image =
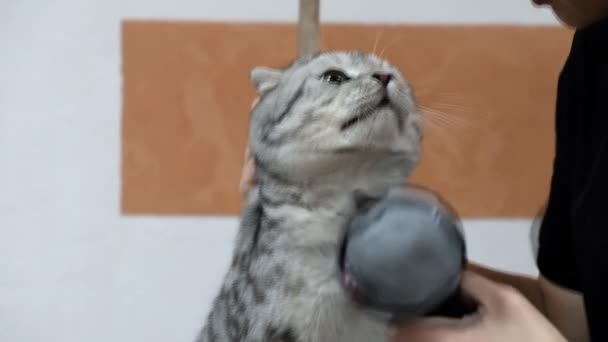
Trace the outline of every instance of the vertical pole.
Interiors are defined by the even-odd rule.
[[[298,56],[302,56],[316,53],[320,51],[320,19],[319,0],[299,0],[299,11],[298,34]]]

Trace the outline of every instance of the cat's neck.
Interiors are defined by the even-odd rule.
[[[302,153],[298,155],[281,158],[268,159],[256,158],[256,171],[257,191],[263,204],[278,206],[287,204],[313,210],[318,208],[327,209],[335,206],[342,207],[351,200],[355,191],[372,196],[380,196],[391,187],[403,186],[416,164],[416,159],[404,153],[395,153],[388,151],[363,152],[355,150],[351,152],[345,151],[341,153],[325,154]]]
[[[358,173],[354,172],[343,172],[316,178],[312,177],[299,182],[283,178],[270,172],[260,171],[257,177],[259,198],[263,205],[274,206],[287,205],[299,207],[313,211],[317,209],[327,209],[334,208],[338,210],[352,201],[355,191],[372,196],[381,196],[390,188],[404,186],[406,180],[402,173],[398,170],[392,173],[388,172],[377,173],[369,172]]]

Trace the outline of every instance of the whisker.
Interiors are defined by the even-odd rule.
[[[472,121],[457,116],[449,115],[446,113],[434,110],[434,109],[423,107],[421,107],[422,112],[428,117],[437,121],[445,124],[455,128],[460,128],[464,129],[473,125]]]
[[[457,129],[466,129],[472,125],[465,121],[461,121],[457,119],[453,119],[437,113],[429,111],[423,111],[423,114],[426,114],[426,118],[433,121],[438,124],[444,125],[446,127]]]
[[[432,87],[426,87],[418,85],[419,86],[414,87],[417,95],[423,97],[429,95],[440,100],[445,100],[451,102],[457,101],[459,102],[464,101],[465,97],[461,94],[450,92],[438,92],[433,90]]]
[[[446,154],[444,153],[447,152],[447,154],[454,155],[458,153],[459,146],[458,141],[460,137],[448,128],[429,120],[428,123],[428,132],[431,133],[426,136],[431,137],[431,141],[439,142],[441,144],[432,144],[426,147],[427,149],[439,146],[442,150],[442,154]],[[428,151],[425,153],[433,153]]]
[[[394,45],[394,44],[403,39],[403,36],[399,36],[393,40],[387,45],[383,48],[379,55],[380,58],[384,58],[384,54],[386,50]]]
[[[463,107],[457,106],[450,109],[456,109],[460,111],[458,111],[450,110],[446,112],[440,108],[435,107],[437,106],[419,105],[419,107],[429,111],[433,111],[434,113],[452,118],[456,120],[462,121],[466,123],[471,123],[473,120],[468,119],[464,117],[461,116],[463,115],[472,113],[470,111]],[[458,112],[459,116],[453,114],[457,113]]]
[[[457,120],[459,119],[463,121],[467,121],[466,119],[458,118],[453,116],[453,114],[446,112],[443,111],[439,109],[423,105],[419,105],[419,108],[437,115],[447,117],[454,118]]]
[[[377,47],[377,45],[379,42],[379,40],[384,30],[384,28],[382,28],[377,32],[373,47],[372,51],[372,55],[373,54],[375,55]]]
[[[438,117],[432,118],[434,117],[428,117],[430,120],[441,126],[454,130],[461,130],[466,129],[466,126],[455,124],[442,118]]]
[[[469,111],[470,109],[463,105],[454,104],[452,103],[434,102],[433,105],[433,107],[437,108],[441,108],[441,107],[452,110],[456,110]]]
[[[426,110],[431,110],[436,113],[451,117],[455,117],[451,114],[449,114],[442,111],[441,108],[436,107],[443,107],[448,110],[452,112],[456,110],[462,113],[469,113],[472,111],[468,108],[463,105],[441,102],[433,102],[433,106],[427,105],[418,104],[418,108],[419,107]],[[400,90],[396,91],[401,95],[405,97],[409,97],[410,95]],[[469,121],[463,118],[457,118],[462,120]]]
[[[461,127],[464,128],[464,126],[469,126],[472,124],[472,120],[468,120],[464,118],[452,115],[442,111],[439,109],[423,105],[418,105],[419,109],[421,110],[423,114],[428,115],[434,115],[442,119],[442,120]],[[398,92],[405,97],[410,96],[402,91]],[[458,109],[465,110],[465,108],[454,105],[458,107]]]
[[[476,126],[488,124],[489,114],[486,112],[481,112],[477,111],[475,112],[471,111],[466,108],[459,108],[456,110],[451,110],[449,115],[443,111],[439,108],[432,108],[428,107],[428,109],[432,109],[439,114],[449,117],[450,120],[457,121],[464,125],[476,125]]]
[[[443,122],[439,121],[436,120],[431,117],[427,117],[424,121],[425,122],[427,126],[432,127],[437,127],[437,128],[453,130],[454,128],[447,124]]]
[[[431,135],[427,133],[427,136],[435,136],[440,137],[445,139],[445,137],[450,137],[451,140],[453,135],[451,132],[448,132],[448,129],[442,125],[438,124],[434,121],[432,120],[428,120],[425,124],[427,132],[431,131]]]

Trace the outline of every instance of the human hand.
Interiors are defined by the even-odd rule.
[[[255,184],[255,165],[253,157],[251,154],[249,144],[245,148],[244,163],[241,176],[240,185],[239,185],[241,193],[247,193],[250,188]],[[259,100],[259,97],[253,100],[251,107],[252,109],[256,105]]]
[[[240,190],[242,194],[247,193],[250,188],[255,184],[255,165],[254,160],[250,153],[249,145],[247,145],[245,153],[244,161],[244,165],[242,171],[240,183]]]
[[[499,342],[526,341],[543,342],[566,342],[566,340],[550,322],[528,302],[519,292],[509,287],[492,282],[470,271],[465,271],[462,286],[463,290],[477,302],[479,306],[478,313],[460,320],[441,318],[427,318],[393,327],[390,333],[392,342],[440,342],[444,341],[455,342],[485,342],[490,341]]]

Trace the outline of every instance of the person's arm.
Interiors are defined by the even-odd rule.
[[[556,136],[554,161],[548,201],[541,214],[538,229],[538,236],[534,236],[536,249],[536,260],[540,275],[537,279],[500,272],[476,265],[471,265],[472,270],[499,283],[510,285],[527,298],[571,342],[584,342],[589,341],[588,327],[583,299],[580,292],[581,286],[577,261],[581,247],[575,246],[575,233],[578,227],[572,225],[574,221],[571,215],[575,197],[573,179],[573,167],[576,163],[577,150],[575,150],[578,131],[571,128],[577,127],[570,121],[572,117],[567,109],[570,105],[570,87],[576,84],[579,75],[566,68],[561,75],[558,92],[555,128]],[[518,312],[513,312],[514,318]]]
[[[551,323],[556,326],[569,342],[589,342],[590,339],[583,299],[581,293],[562,287],[541,276],[538,281],[541,293],[544,299],[544,313]]]
[[[519,291],[510,286],[506,286],[492,281],[471,271],[465,271],[462,281],[462,289],[479,304],[479,309],[476,314],[463,319],[428,318],[395,326],[389,333],[392,342],[426,342],[430,341],[443,342],[485,342],[489,341],[498,342],[528,341],[541,342],[568,342],[563,334],[524,298]]]
[[[449,342],[523,341],[546,342],[588,342],[589,338],[582,300],[579,294],[558,286],[541,276],[536,282],[533,278],[521,277],[473,265],[479,273],[469,270],[465,272],[462,285],[463,290],[479,303],[480,308],[477,314],[467,319],[457,320],[437,318],[429,318],[394,326],[390,332],[392,342],[422,342],[426,341]],[[514,280],[517,286],[522,279],[526,279],[524,289],[535,282],[542,296],[546,315],[541,314],[514,286],[510,286],[509,282]],[[496,282],[480,275],[481,271],[502,281]]]
[[[512,287],[519,291],[522,295],[542,313],[547,314],[542,291],[540,284],[539,279],[517,274],[503,272],[495,270],[470,262],[467,269],[486,278],[498,283],[507,285]]]
[[[542,276],[535,278],[494,270],[474,263],[470,263],[468,269],[473,272],[493,281],[497,283],[507,285],[515,289],[520,293],[559,330],[566,339],[571,342],[586,342],[590,341],[586,317],[582,295],[578,292],[559,286]]]

